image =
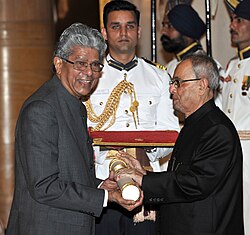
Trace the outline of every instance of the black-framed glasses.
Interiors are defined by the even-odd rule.
[[[201,80],[200,78],[192,79],[183,80],[177,77],[174,77],[170,82],[169,80],[169,85],[174,85],[175,88],[179,88],[181,84],[182,83],[194,81]]]
[[[81,71],[85,71],[89,65],[90,67],[93,72],[98,72],[102,71],[102,70],[104,66],[103,64],[98,61],[93,61],[95,62],[90,63],[83,61],[77,60],[74,62],[71,61],[67,59],[63,58],[60,58],[63,60],[71,64],[73,64],[73,68],[76,70]]]

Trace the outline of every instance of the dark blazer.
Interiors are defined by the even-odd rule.
[[[104,195],[104,190],[96,189],[99,182],[95,177],[92,143],[86,128],[86,109],[78,99],[71,95],[62,85],[59,79],[55,76],[51,80],[46,83],[25,102],[20,112],[16,127],[15,158],[16,162],[15,189],[13,202],[7,229],[7,235],[71,235],[85,235],[94,234],[95,217],[100,215],[103,207]],[[82,118],[81,112],[85,113],[85,118]]]
[[[206,235],[210,234],[219,235],[244,235],[243,229],[242,162],[242,154],[240,142],[237,133],[233,124],[218,107],[216,107],[213,100],[210,100],[185,120],[184,126],[180,133],[174,148],[171,160],[168,167],[168,171],[163,173],[151,173],[143,178],[142,188],[144,192],[145,202],[161,204],[160,215],[160,228],[161,234],[172,235]]]

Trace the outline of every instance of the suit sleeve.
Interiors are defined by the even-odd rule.
[[[85,172],[86,182],[80,179],[75,182],[70,180],[71,176],[66,177],[61,170],[65,170],[59,164],[64,164],[59,160],[61,154],[65,154],[63,150],[64,146],[60,146],[59,137],[59,132],[63,132],[64,128],[60,128],[58,124],[58,120],[56,116],[55,111],[47,102],[37,101],[28,105],[21,114],[18,127],[16,132],[17,144],[17,148],[19,152],[20,160],[28,190],[32,198],[36,201],[42,204],[57,208],[64,209],[86,213],[95,216],[99,216],[103,208],[104,194],[104,190],[98,189],[91,185],[88,181],[92,176]],[[60,135],[65,135],[68,133],[60,133]],[[63,156],[66,157],[72,158],[72,156]],[[70,142],[73,148],[73,142]],[[73,172],[70,174],[78,174]]]

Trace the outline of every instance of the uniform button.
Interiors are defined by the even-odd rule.
[[[238,64],[238,68],[242,67],[240,66],[242,65]]]
[[[152,103],[152,101],[149,101],[149,105],[153,104]]]
[[[126,91],[125,89],[124,94],[127,94],[127,90]]]
[[[234,97],[232,96],[234,95],[230,94],[230,98]]]
[[[129,123],[126,123],[126,127],[129,127],[130,126]]]
[[[98,103],[100,104],[101,107],[103,104],[103,102]]]
[[[228,109],[228,113],[231,113],[231,109]]]
[[[128,114],[128,110],[123,111],[126,113],[124,114]]]
[[[237,79],[236,78],[232,81],[235,83],[237,83]]]

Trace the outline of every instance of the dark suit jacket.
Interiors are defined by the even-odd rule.
[[[160,226],[161,234],[172,235],[206,235],[210,234],[223,235],[243,235],[242,176],[242,154],[240,142],[235,128],[231,122],[220,109],[216,107],[213,100],[210,100],[199,109],[187,118],[177,140],[167,172],[161,173],[153,173],[144,177],[142,185],[146,203],[161,203],[160,216]]]
[[[100,215],[103,207],[104,195],[104,190],[97,189],[98,182],[95,177],[92,142],[87,132],[86,125],[86,111],[79,100],[68,93],[56,76],[46,83],[25,102],[20,112],[16,128],[15,157],[16,163],[15,192],[7,230],[7,235],[71,235],[85,235],[94,234],[94,217]],[[85,112],[85,119],[81,117],[81,111]]]

